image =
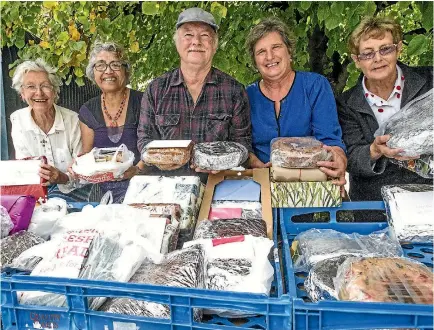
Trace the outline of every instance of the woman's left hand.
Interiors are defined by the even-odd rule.
[[[45,186],[47,186],[51,184],[65,184],[69,181],[69,177],[67,175],[56,168],[48,164],[40,164],[39,176],[44,179],[48,181],[42,184]]]
[[[132,166],[126,170],[123,175],[118,181],[123,180],[131,179],[134,176],[138,174],[139,174],[140,170],[138,166]]]
[[[340,147],[334,146],[328,146],[324,145],[323,148],[332,153],[332,161],[321,161],[317,162],[319,169],[330,177],[334,178],[333,183],[339,186],[342,186],[346,184],[345,173],[347,165],[347,158],[344,151]]]

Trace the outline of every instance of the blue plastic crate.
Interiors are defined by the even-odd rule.
[[[119,330],[154,329],[159,330],[214,329],[233,329],[248,328],[272,330],[291,329],[292,306],[290,296],[282,294],[283,288],[279,259],[275,248],[274,257],[275,278],[270,297],[258,294],[242,293],[181,288],[114,282],[30,276],[19,274],[1,274],[1,304],[3,325],[5,330],[20,329],[34,329],[47,328],[75,330]],[[134,299],[140,299],[169,305],[171,310],[171,319],[150,318],[115,314],[89,310],[87,302],[88,297],[126,297]],[[68,308],[42,306],[19,305],[16,294],[20,291],[43,291],[66,295]],[[239,310],[256,316],[239,319],[231,319],[214,316],[206,316],[202,322],[196,322],[193,318],[193,308]],[[274,224],[278,225],[277,218],[278,214],[277,210],[273,210]],[[86,203],[79,205],[74,205],[74,209],[81,209]]]
[[[387,223],[383,222],[358,223],[352,222],[336,222],[336,212],[344,210],[384,210],[384,202],[346,202],[339,208],[328,208],[280,209],[280,216],[281,233],[283,241],[283,258],[285,287],[290,296],[294,297],[293,302],[293,330],[347,329],[396,329],[400,328],[413,329],[433,329],[433,305],[390,303],[369,303],[334,301],[321,301],[317,303],[312,303],[304,290],[304,281],[306,273],[294,273],[290,253],[290,247],[295,236],[299,233],[312,228],[331,229],[347,233],[353,233],[368,234],[387,227]],[[423,262],[432,268],[433,258],[433,252],[432,245],[419,244],[415,245],[405,244],[403,248],[407,256]],[[324,223],[292,223],[292,216],[316,212],[325,212],[330,212],[330,222]]]

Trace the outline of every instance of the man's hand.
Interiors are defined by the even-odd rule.
[[[377,136],[374,141],[370,146],[370,156],[373,161],[375,161],[384,156],[388,158],[393,158],[397,160],[405,160],[418,159],[420,156],[412,157],[400,156],[399,154],[405,150],[398,148],[389,148],[386,144],[389,139],[390,139],[391,135],[384,135],[382,136]]]
[[[217,170],[208,170],[202,169],[198,167],[193,164],[192,165],[191,163],[190,168],[195,170],[195,172],[201,173],[216,174],[220,172],[219,170],[215,171]]]
[[[40,164],[39,176],[44,179],[48,181],[42,184],[45,186],[47,186],[51,184],[65,184],[69,181],[69,177],[67,175],[56,168],[48,164]]]
[[[345,173],[347,165],[347,159],[344,151],[340,147],[334,146],[328,146],[324,145],[323,148],[332,153],[332,157],[331,161],[321,161],[317,162],[319,169],[330,177],[334,178],[333,183],[339,186],[342,186],[346,184]]]
[[[268,168],[272,166],[271,162],[263,163],[257,156],[252,153],[250,153],[249,156],[249,162],[250,168]]]

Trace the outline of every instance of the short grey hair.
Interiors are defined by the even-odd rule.
[[[217,51],[219,39],[218,32],[211,27],[214,34],[213,35],[213,40],[215,48]],[[177,29],[176,29],[173,36],[173,40],[175,44],[176,45],[178,37],[178,32],[179,28]],[[205,24],[207,23],[202,23]]]
[[[255,47],[257,42],[264,37],[270,33],[275,32],[279,33],[284,43],[288,50],[289,54],[294,55],[295,51],[295,39],[292,32],[289,28],[284,22],[279,19],[275,17],[271,17],[263,20],[251,29],[248,35],[246,40],[245,45],[251,58],[253,64],[256,68],[255,55]]]
[[[51,85],[53,86],[55,94],[54,100],[55,102],[59,99],[60,87],[62,83],[61,79],[57,76],[57,69],[48,65],[42,58],[39,58],[35,60],[27,60],[17,66],[12,79],[12,88],[16,90],[20,95],[22,88],[24,77],[28,72],[45,72],[47,75]]]
[[[96,83],[95,78],[94,70],[94,66],[96,62],[96,58],[100,52],[105,51],[115,53],[119,60],[127,64],[125,68],[126,72],[126,80],[127,84],[130,82],[131,66],[129,62],[125,51],[123,47],[116,43],[111,41],[107,42],[96,41],[93,46],[89,58],[89,62],[86,68],[86,77],[94,83]]]

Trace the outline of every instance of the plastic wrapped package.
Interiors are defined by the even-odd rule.
[[[147,244],[138,243],[139,237],[126,237],[120,233],[113,233],[101,235],[98,234],[93,241],[90,250],[89,255],[80,273],[80,278],[87,279],[106,281],[128,282],[146,258],[151,259],[144,247]],[[95,310],[99,308],[104,303],[107,298],[103,297],[89,299],[89,308]]]
[[[16,258],[12,262],[10,266],[13,268],[18,269],[29,272],[32,272],[37,265],[45,258],[53,256],[59,243],[60,242],[51,240],[34,246],[28,249],[23,252]]]
[[[98,183],[108,181],[112,181],[113,179],[120,178],[126,170],[132,166],[134,162],[134,153],[128,150],[125,144],[121,144],[119,147],[111,148],[94,148],[88,153],[76,158],[72,166],[72,170],[76,173],[79,178],[87,182]]]
[[[137,283],[159,285],[189,288],[204,288],[204,250],[198,245],[175,251],[165,255],[161,263],[157,264],[147,261],[143,263],[131,279],[129,283]],[[107,301],[100,309],[104,311],[114,313],[132,315],[161,318],[170,318],[170,308],[168,305],[140,300],[136,300],[125,298],[114,298]],[[194,319],[198,322],[201,318],[201,311],[195,308],[194,313]]]
[[[1,238],[3,238],[9,235],[10,231],[13,229],[14,225],[7,211],[4,207],[0,205],[0,214],[1,234]]]
[[[198,176],[181,176],[177,177],[151,176],[134,176],[130,181],[129,186],[124,199],[123,204],[145,203],[162,203],[179,204],[181,208],[180,228],[181,232],[187,232],[191,234],[195,226],[197,217],[202,199],[204,188]]]
[[[162,170],[174,170],[183,166],[189,162],[193,146],[193,142],[190,140],[155,140],[148,143],[142,156],[143,160],[146,164],[153,165]]]
[[[323,260],[317,263],[313,266],[305,280],[304,285],[306,291],[313,302],[316,302],[322,300],[337,300],[338,296],[334,286],[333,280],[336,276],[338,268],[348,257],[351,257],[351,255],[341,255],[329,259]]]
[[[323,260],[346,254],[357,256],[373,256],[398,257],[403,255],[402,249],[398,241],[390,237],[384,232],[378,232],[367,235],[361,235],[356,233],[348,234],[343,233],[330,229],[311,229],[296,236],[293,242],[292,249],[294,268],[295,272],[308,271],[317,263]]]
[[[390,162],[417,174],[422,177],[426,178],[431,179],[433,178],[434,170],[434,164],[433,155],[421,155],[418,159],[414,159],[408,160],[403,161],[394,159],[389,159]]]
[[[213,142],[209,142],[199,143],[194,146],[192,161],[195,166],[205,170],[214,170],[214,171],[231,169],[241,165],[248,159],[248,150],[242,145],[238,143],[229,141],[217,141]]]
[[[434,231],[433,216],[433,207],[432,203],[434,196],[432,185],[422,184],[404,184],[400,185],[388,185],[381,188],[382,197],[385,203],[387,213],[388,223],[397,239],[402,242],[425,243],[433,242]]]
[[[235,201],[213,201],[211,205],[211,210],[222,208],[224,209],[235,208],[241,208],[241,218],[246,219],[251,219],[255,218],[262,219],[262,206],[260,202],[255,202]]]
[[[217,220],[203,220],[199,222],[194,233],[193,240],[200,239],[218,238],[238,236],[241,235],[250,235],[258,237],[267,237],[267,230],[265,221],[261,219],[219,219]]]
[[[66,233],[73,230],[77,230],[94,229],[103,234],[114,232],[121,233],[126,237],[140,237],[148,239],[152,243],[144,248],[152,252],[156,255],[160,254],[163,239],[166,226],[166,218],[151,217],[149,210],[137,208],[128,205],[120,204],[111,204],[109,205],[99,205],[95,207],[86,207],[80,212],[76,212],[69,214],[57,221],[52,233],[52,238],[61,237]]]
[[[433,88],[431,90],[407,103],[400,111],[395,114],[384,124],[378,128],[374,135],[379,136],[389,134],[391,136],[386,145],[391,148],[399,148],[405,150],[399,155],[410,157],[422,155],[433,155],[433,149],[434,133],[433,126]]]
[[[360,301],[369,302],[394,302],[418,304],[433,304],[433,273],[428,267],[416,261],[404,258],[349,258],[339,267],[334,283],[340,300]]]
[[[73,278],[78,278],[81,270],[89,252],[89,248],[97,232],[94,230],[86,230],[84,231],[72,231],[65,234],[62,239],[57,240],[57,245],[55,249],[50,251],[49,255],[36,265],[30,275],[33,276],[45,276]],[[62,295],[37,291],[29,291],[21,293],[20,300],[20,304],[31,305],[54,306],[60,307],[65,305],[66,301],[66,296]]]
[[[186,242],[183,247],[193,246],[200,243],[205,249],[206,271],[206,288],[213,290],[256,293],[268,295],[270,291],[274,270],[269,261],[268,256],[273,245],[272,241],[266,238],[248,235],[228,238],[212,239],[203,239]],[[230,310],[205,310],[204,312],[208,314],[216,314],[223,317],[238,317],[250,315],[245,312]]]
[[[323,161],[330,160],[333,155],[323,148],[323,143],[317,140],[313,137],[283,137],[281,138],[274,138],[271,142],[271,153],[270,160],[273,166],[284,168],[319,168],[316,164],[319,161]]]
[[[25,231],[20,231],[16,233],[1,240],[1,268],[9,266],[13,261],[16,258],[22,253],[28,249],[36,245],[44,243],[45,241],[44,239],[32,233]]]
[[[32,232],[42,237],[47,240],[49,239],[54,225],[57,220],[61,218],[67,214],[67,205],[65,200],[60,198],[49,198],[47,202],[35,208],[28,229],[28,231]]]
[[[129,204],[131,206],[147,210],[150,212],[151,217],[155,216],[162,217],[167,219],[166,227],[165,228],[161,250],[160,252],[164,254],[174,251],[176,248],[179,235],[179,223],[181,216],[181,209],[179,204],[152,203],[148,204],[140,203]]]

